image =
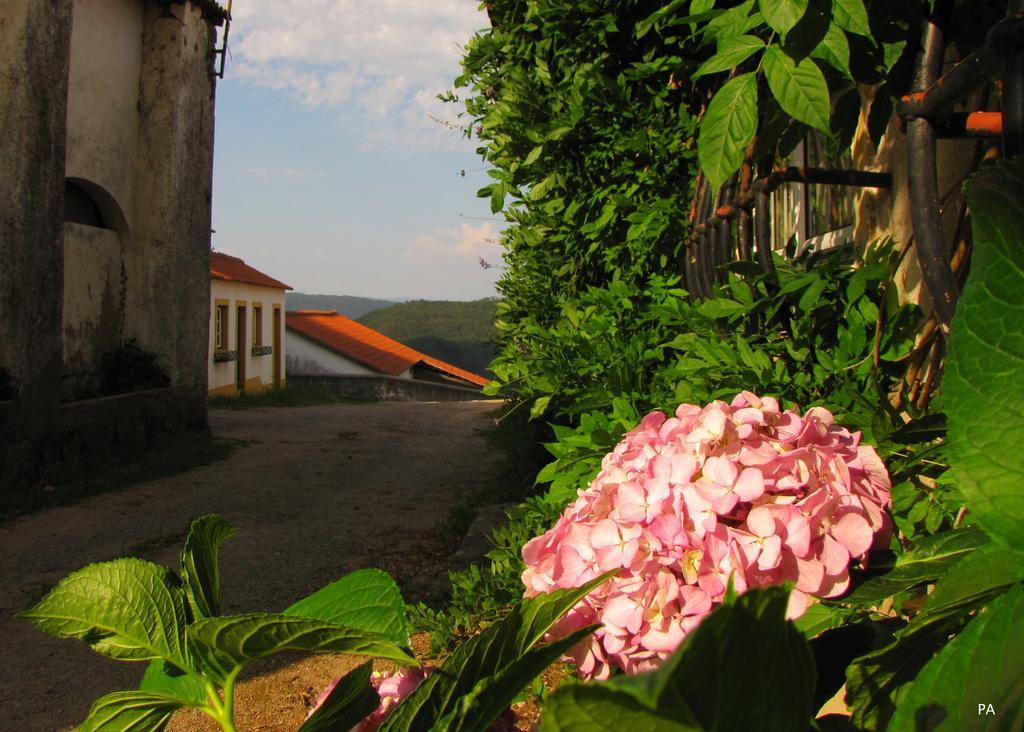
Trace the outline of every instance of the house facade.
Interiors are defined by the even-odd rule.
[[[350,395],[361,398],[440,398],[473,398],[489,382],[486,378],[415,350],[335,311],[304,310],[286,312],[287,368],[293,379],[335,385]],[[441,389],[429,389],[424,385],[438,385]]]
[[[5,487],[43,483],[61,467],[134,453],[205,422],[207,317],[204,292],[208,286],[217,33],[228,22],[228,11],[211,0],[2,0],[0,10],[0,177],[5,182],[0,197],[0,458]],[[168,386],[105,400],[104,374],[127,343],[154,356]],[[95,422],[117,414],[116,426],[95,430]]]
[[[210,396],[232,396],[244,393],[255,393],[286,386],[285,358],[286,350],[284,331],[285,294],[291,287],[257,270],[238,258],[213,251],[210,256],[210,296],[208,366],[208,392]]]

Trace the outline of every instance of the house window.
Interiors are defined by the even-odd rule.
[[[218,303],[215,308],[215,346],[216,350],[228,350],[228,306],[226,303],[222,304]]]
[[[262,337],[263,333],[262,314],[262,306],[259,304],[253,304],[253,319],[252,343],[253,347],[261,347],[263,344]]]

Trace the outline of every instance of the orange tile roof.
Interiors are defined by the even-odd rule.
[[[445,374],[481,387],[489,383],[488,379],[417,351],[394,340],[333,310],[286,311],[287,327],[338,354],[376,371],[395,376],[416,365],[424,365]]]
[[[287,290],[292,290],[293,288],[265,274],[246,264],[242,259],[219,252],[211,252],[210,257],[211,278]]]

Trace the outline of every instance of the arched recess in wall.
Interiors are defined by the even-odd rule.
[[[132,252],[130,231],[122,208],[115,198],[102,186],[85,178],[71,177],[65,180],[63,322],[63,346],[64,360],[62,394],[65,400],[91,397],[99,393],[102,356],[118,347],[122,339],[126,288],[124,259]]]

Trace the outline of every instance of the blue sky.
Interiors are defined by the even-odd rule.
[[[226,75],[217,87],[213,217],[213,248],[235,255],[300,291],[391,298],[472,299],[493,295],[498,268],[483,269],[478,260],[500,264],[501,249],[497,242],[501,225],[474,192],[489,181],[471,142],[435,119],[454,120],[461,108],[435,100],[459,72],[460,47],[488,21],[471,0],[235,0]]]

